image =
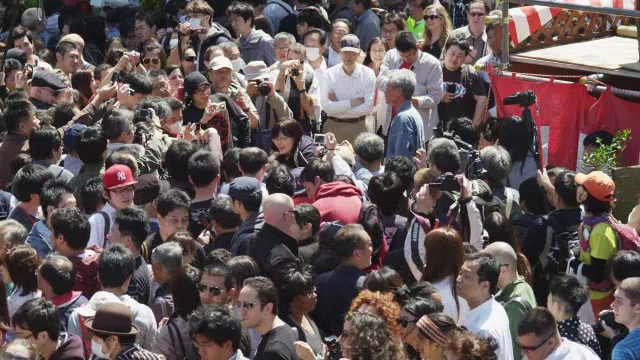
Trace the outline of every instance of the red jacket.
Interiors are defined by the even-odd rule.
[[[322,222],[329,222],[338,221],[345,225],[358,223],[358,221],[362,206],[362,191],[357,187],[341,182],[332,182],[320,185],[315,196],[315,201],[313,204],[320,212]]]

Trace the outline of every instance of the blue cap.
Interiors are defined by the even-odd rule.
[[[244,177],[239,177],[230,183],[228,194],[231,198],[235,200],[246,201],[262,201],[262,194],[261,183],[255,178],[242,176]]]
[[[348,34],[344,36],[343,37],[340,42],[340,51],[348,51],[360,53],[361,49],[360,48],[360,42],[357,36],[352,34]]]
[[[82,124],[74,124],[73,126],[65,130],[64,134],[63,143],[64,147],[67,152],[75,150],[81,137],[82,132],[88,127]]]

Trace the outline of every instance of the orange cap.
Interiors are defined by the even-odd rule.
[[[614,201],[615,183],[608,175],[600,171],[593,171],[587,175],[580,173],[576,174],[575,181],[578,185],[582,185],[590,195],[601,201]]]

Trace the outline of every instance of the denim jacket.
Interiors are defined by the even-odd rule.
[[[46,258],[50,254],[54,252],[54,250],[50,241],[51,230],[45,225],[45,220],[41,220],[36,223],[32,228],[27,237],[26,243],[32,247],[37,251],[38,256],[42,259]]]

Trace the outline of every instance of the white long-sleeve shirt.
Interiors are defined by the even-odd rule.
[[[361,64],[357,64],[351,76],[347,75],[343,69],[342,65],[338,65],[334,67],[327,69],[325,76],[325,82],[326,86],[323,90],[321,102],[322,108],[330,117],[343,118],[354,118],[369,115],[373,108],[376,77],[372,69]],[[350,100],[364,97],[364,103],[356,107],[351,107]],[[334,93],[338,101],[332,101],[328,98],[330,92]]]
[[[492,297],[475,308],[469,311],[463,324],[469,331],[481,336],[485,336],[489,335],[495,339],[499,345],[499,347],[496,352],[497,358],[501,360],[513,360],[512,340],[509,325],[509,319],[502,305],[500,304]]]

